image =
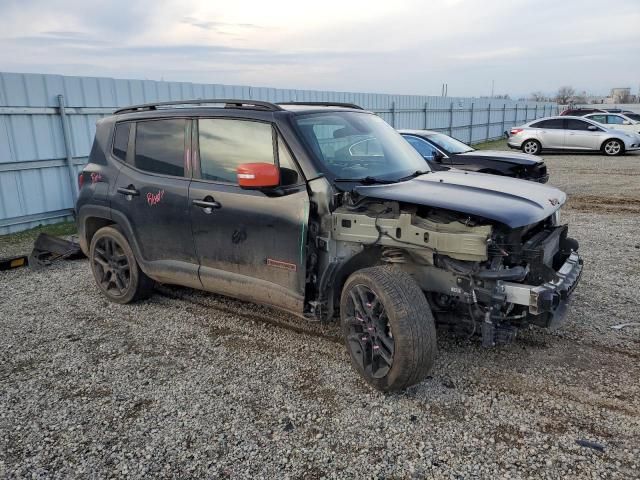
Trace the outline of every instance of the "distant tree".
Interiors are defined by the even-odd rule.
[[[575,91],[573,87],[569,86],[563,86],[559,88],[559,89],[556,95],[556,99],[557,103],[564,105],[568,103],[575,95]]]
[[[535,91],[530,94],[530,100],[536,102],[543,102],[548,101],[548,97],[543,94],[543,93],[539,91]]]

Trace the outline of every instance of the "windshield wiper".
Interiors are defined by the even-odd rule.
[[[418,170],[404,177],[402,177],[397,180],[398,182],[408,180],[416,177],[422,175],[427,174],[432,172],[429,170]]]
[[[339,183],[360,183],[365,185],[378,184],[389,184],[397,182],[397,180],[385,180],[370,176],[360,178],[338,178],[334,179],[334,182]]]

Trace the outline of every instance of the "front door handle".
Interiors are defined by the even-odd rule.
[[[195,200],[197,199],[192,200],[192,204],[199,207],[203,208],[204,212],[208,214],[212,213],[213,209],[217,209],[221,208],[221,204],[215,201],[210,195],[201,200]]]
[[[124,195],[129,196],[139,196],[139,192],[133,185],[129,185],[125,188],[126,187],[121,187],[117,188],[117,192]]]

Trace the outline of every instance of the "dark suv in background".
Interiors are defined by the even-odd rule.
[[[113,302],[126,303],[151,295],[154,282],[182,285],[282,308],[310,321],[339,320],[354,368],[373,386],[384,391],[403,389],[426,377],[436,357],[435,317],[482,336],[483,345],[491,346],[511,342],[519,329],[532,325],[555,328],[563,320],[570,296],[583,270],[577,242],[568,237],[568,227],[560,223],[559,210],[567,198],[563,192],[537,183],[458,170],[431,172],[422,157],[390,126],[374,114],[348,104],[279,104],[246,100],[201,100],[132,106],[99,121],[88,165],[79,176],[80,194],[76,207],[81,247],[88,256],[93,275],[101,292]]]

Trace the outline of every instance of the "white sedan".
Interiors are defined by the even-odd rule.
[[[594,113],[583,116],[584,117],[601,124],[607,127],[636,134],[640,134],[640,122],[632,119],[621,113]]]

